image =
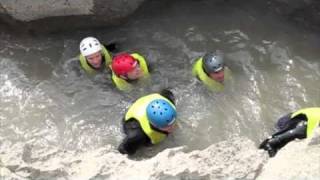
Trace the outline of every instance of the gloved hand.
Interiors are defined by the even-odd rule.
[[[269,140],[273,137],[271,136],[269,137],[262,142],[259,146],[259,149],[262,149],[267,150],[267,147]]]
[[[269,157],[274,157],[276,155],[277,151],[277,149],[275,149],[270,146],[270,148],[266,151],[268,151]]]
[[[118,151],[122,154],[129,154],[129,152],[125,149],[124,144],[125,143],[121,143],[118,148]]]
[[[268,151],[269,157],[274,157],[277,152],[277,149],[270,144],[270,139],[271,141],[273,137],[271,136],[269,137],[262,142],[259,147],[259,149],[265,149],[263,150]]]

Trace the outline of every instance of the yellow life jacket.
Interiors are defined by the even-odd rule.
[[[164,133],[157,131],[153,130],[151,127],[148,119],[146,110],[149,103],[154,100],[157,99],[162,99],[166,101],[170,104],[175,108],[175,106],[167,99],[159,94],[155,93],[140,98],[131,105],[125,116],[125,121],[127,121],[132,118],[136,119],[138,121],[144,132],[150,139],[152,144],[157,144],[164,140],[167,135]]]
[[[150,76],[147,64],[144,57],[138,54],[139,53],[134,53],[130,55],[138,61],[141,69],[142,69],[143,73],[143,77],[142,77],[137,81],[141,82],[145,82],[147,80],[149,80]],[[123,79],[119,77],[112,71],[112,79],[114,83],[119,90],[128,92],[132,90],[133,88],[132,84],[131,84],[124,79]]]
[[[307,139],[309,136],[310,138],[312,134],[314,129],[319,126],[320,118],[320,107],[311,107],[313,108],[308,108],[302,109],[296,112],[291,115],[291,118],[293,118],[298,115],[301,114],[302,114],[306,115],[307,119]]]
[[[208,76],[203,69],[203,62],[202,58],[199,58],[194,65],[192,70],[192,74],[200,79],[203,83],[204,84],[212,91],[216,92],[220,92],[223,91],[224,87],[224,84],[217,81],[216,81]],[[224,70],[225,75],[225,79],[229,79],[231,75],[231,72],[229,68],[227,67],[225,67]]]
[[[79,58],[81,66],[86,72],[87,73],[91,75],[94,75],[96,72],[96,70],[89,65],[85,57],[81,54],[80,53]],[[101,44],[102,51],[101,49],[102,56],[103,56],[105,60],[105,65],[107,69],[108,67],[111,63],[112,59],[110,54],[106,48],[102,45]]]

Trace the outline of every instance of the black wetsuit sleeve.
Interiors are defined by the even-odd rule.
[[[305,121],[300,121],[297,125],[296,123],[296,127],[286,131],[277,132],[277,133],[272,135],[271,138],[269,138],[263,141],[260,146],[259,148],[268,151],[270,157],[274,157],[277,152],[277,151],[291,141],[297,138],[300,139],[306,138],[307,122]]]
[[[280,134],[282,134],[287,131],[291,130],[297,127],[298,124],[303,121],[307,121],[307,118],[305,114],[300,114],[298,115],[293,118],[289,120],[284,129],[281,130],[272,135],[272,136],[276,136]]]
[[[119,51],[119,47],[118,43],[112,42],[108,44],[103,44],[104,47],[109,51],[113,53],[117,53]]]
[[[119,152],[123,154],[127,154],[130,155],[134,154],[139,147],[145,145],[151,144],[149,137],[145,134],[140,125],[138,121],[134,119],[130,119],[130,120],[123,122],[123,129],[126,136],[118,148]]]
[[[149,72],[150,73],[154,72],[154,65],[148,62],[145,63],[147,63],[147,67]]]
[[[289,142],[297,138],[300,139],[306,138],[307,123],[306,121],[302,121],[296,125],[296,127],[290,130],[284,132],[280,134],[274,135],[272,137],[269,141],[269,144],[273,147],[277,149],[279,149],[285,145]]]
[[[175,98],[173,94],[170,90],[166,89],[163,89],[159,94],[163,96],[169,100],[170,100],[171,103],[175,104]]]

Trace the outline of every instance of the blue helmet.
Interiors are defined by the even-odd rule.
[[[147,112],[147,116],[151,124],[158,128],[164,128],[174,123],[175,122],[176,112],[175,108],[168,102],[166,100],[160,99],[156,99],[149,103],[146,110]]]

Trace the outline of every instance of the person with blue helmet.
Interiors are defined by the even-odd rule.
[[[290,113],[280,118],[277,122],[276,126],[277,132],[271,136],[267,138],[260,144],[259,149],[263,149],[268,152],[269,156],[272,157],[276,155],[277,151],[283,147],[288,143],[293,140],[297,138],[298,139],[310,138],[312,135],[315,128],[319,127],[320,119],[320,107],[312,107],[310,108],[304,108],[292,113]]]
[[[140,98],[133,103],[129,108],[123,120],[123,128],[126,135],[122,142],[119,146],[118,149],[120,153],[125,154],[131,155],[135,153],[138,148],[144,145],[157,144],[164,140],[166,136],[173,132],[175,126],[176,110],[174,102],[174,95],[170,90],[164,89],[160,93],[156,93],[150,94]]]

